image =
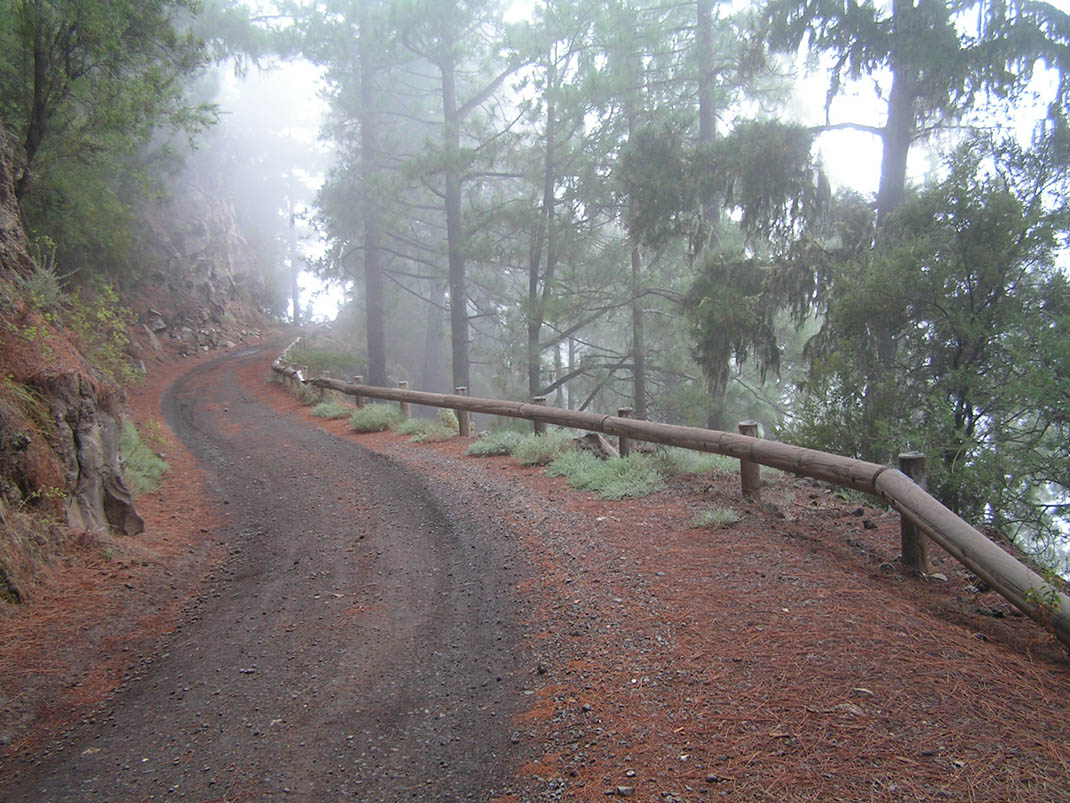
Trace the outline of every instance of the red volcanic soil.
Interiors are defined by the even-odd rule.
[[[357,435],[342,422],[314,418],[281,386],[267,382],[270,351],[241,363],[236,379],[251,403],[268,406],[279,420],[315,427],[404,464],[473,518],[498,528],[519,553],[506,586],[523,615],[516,626],[523,698],[511,724],[512,782],[496,792],[502,800],[597,800],[624,795],[643,800],[759,799],[769,800],[1070,800],[1070,661],[1046,634],[992,593],[979,593],[965,570],[933,545],[934,570],[947,579],[918,580],[899,568],[897,516],[809,481],[779,474],[766,479],[760,504],[740,500],[737,475],[721,472],[672,479],[665,489],[640,500],[607,501],[568,488],[564,481],[501,458],[465,457],[466,443],[413,444],[392,433]],[[171,469],[160,491],[138,499],[148,530],[139,537],[73,547],[28,605],[0,617],[0,714],[18,722],[16,738],[0,752],[0,778],[48,746],[63,729],[89,718],[157,639],[181,624],[186,603],[201,592],[225,551],[215,535],[227,520],[192,456],[163,426],[159,400],[168,383],[198,363],[192,359],[157,367],[130,399],[135,420],[160,422]],[[737,523],[712,530],[689,524],[696,511],[728,507],[741,517]],[[285,450],[270,471],[300,472],[308,456]],[[437,799],[433,783],[420,799]],[[354,503],[353,517],[369,515]]]
[[[0,767],[6,757],[36,747],[82,719],[119,684],[135,662],[148,654],[157,638],[175,628],[189,599],[202,591],[201,581],[223,554],[214,532],[222,520],[219,508],[209,501],[197,462],[186,447],[169,431],[159,408],[163,390],[177,377],[206,358],[169,356],[151,365],[148,376],[129,390],[126,413],[143,434],[157,433],[154,443],[171,467],[158,491],[138,497],[135,504],[147,523],[145,532],[135,537],[71,533],[65,553],[46,568],[27,605],[0,605],[0,735]]]
[[[825,485],[776,473],[764,482],[761,504],[741,501],[738,475],[717,472],[673,479],[667,489],[637,500],[606,501],[505,458],[465,457],[466,442],[411,443],[393,434],[354,434],[343,420],[319,420],[277,385],[269,386],[279,414],[294,415],[417,467],[435,481],[470,496],[511,489],[510,503],[495,511],[525,547],[532,575],[516,587],[534,609],[527,634],[541,683],[518,725],[535,754],[518,772],[524,783],[515,799],[601,800],[622,794],[644,800],[740,799],[895,800],[1070,800],[1070,661],[1048,635],[993,593],[976,593],[973,576],[933,544],[934,572],[948,579],[917,580],[899,567],[899,516],[856,500],[846,501]],[[713,530],[689,525],[696,511],[729,507],[740,515],[739,523]]]

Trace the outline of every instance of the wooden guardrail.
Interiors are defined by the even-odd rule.
[[[645,441],[729,456],[740,460],[745,494],[757,492],[756,473],[746,468],[763,465],[871,494],[884,500],[903,517],[904,556],[915,561],[914,569],[928,571],[924,539],[927,535],[1016,607],[1050,631],[1061,644],[1070,649],[1070,599],[1048,581],[997,545],[922,489],[910,476],[895,468],[767,440],[752,435],[658,423],[628,417],[631,411],[622,408],[623,415],[615,416],[550,407],[541,398],[529,403],[371,386],[324,377],[310,378],[284,360],[289,348],[272,365],[273,370],[293,382],[307,384],[354,397],[358,404],[368,398],[452,409],[460,413],[479,413],[525,419],[534,422],[537,433],[548,424],[597,432],[627,440]]]

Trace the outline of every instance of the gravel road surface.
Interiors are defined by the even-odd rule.
[[[278,417],[242,384],[241,373],[265,360],[255,348],[199,366],[172,385],[164,402],[169,424],[205,464],[229,515],[223,533],[230,557],[215,575],[213,590],[191,607],[187,622],[139,664],[107,706],[36,759],[0,797],[9,800],[291,799],[386,801],[417,800],[481,800],[507,791],[511,771],[521,759],[509,725],[523,698],[515,608],[509,584],[517,557],[489,523],[466,517],[464,510],[399,463],[295,419]]]

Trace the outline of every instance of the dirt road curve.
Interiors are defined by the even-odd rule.
[[[0,796],[7,800],[275,799],[440,800],[483,799],[503,790],[519,757],[511,755],[510,719],[523,694],[517,682],[518,648],[510,626],[517,615],[510,603],[511,543],[454,507],[403,465],[292,418],[280,418],[238,382],[238,371],[265,357],[250,349],[202,365],[176,382],[164,402],[169,423],[211,471],[230,517],[224,533],[230,552],[211,593],[195,605],[186,624],[130,680],[108,709],[21,773]]]

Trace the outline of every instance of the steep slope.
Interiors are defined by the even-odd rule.
[[[47,298],[47,277],[32,261],[14,197],[14,150],[0,123],[0,363],[4,374],[0,382],[0,584],[2,595],[17,602],[25,596],[36,565],[68,536],[63,529],[49,524],[64,521],[75,531],[91,531],[111,527],[127,535],[140,532],[143,525],[121,476],[118,453],[121,424],[121,389],[93,367],[50,309],[51,299]]]
[[[39,567],[74,535],[108,529],[131,536],[144,528],[123,477],[120,449],[124,384],[145,374],[148,363],[237,345],[262,334],[271,302],[254,250],[242,234],[232,198],[219,173],[196,161],[169,182],[165,196],[138,209],[118,296],[112,283],[79,275],[82,288],[62,287],[47,249],[31,246],[22,227],[13,187],[19,170],[18,145],[0,128],[0,489],[0,596],[16,602],[23,600]]]
[[[253,248],[241,230],[232,194],[218,171],[213,172],[198,161],[191,161],[179,177],[170,182],[167,197],[138,210],[139,223],[131,258],[141,279],[136,289],[129,289],[127,301],[145,324],[138,331],[150,330],[155,337],[181,354],[232,346],[252,330],[262,329],[268,321],[264,311],[272,307],[272,293],[267,284]],[[146,347],[156,350],[156,345],[146,336]]]

